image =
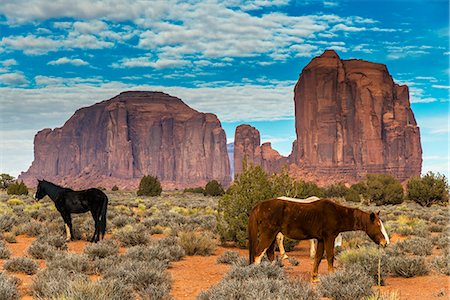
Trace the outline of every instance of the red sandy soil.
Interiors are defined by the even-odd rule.
[[[226,251],[238,251],[242,256],[247,256],[247,250],[235,248],[217,247],[213,255],[205,257],[201,256],[192,256],[186,257],[178,262],[174,262],[168,270],[172,277],[173,281],[173,285],[171,295],[176,299],[195,299],[200,292],[207,289],[220,281],[229,269],[230,265],[218,264],[216,261],[219,256]],[[439,299],[449,299],[450,291],[450,276],[436,275],[428,275],[409,279],[390,277],[386,279],[386,285],[381,288],[381,292],[397,292],[401,299],[410,300]],[[293,251],[288,253],[289,256],[298,260],[300,264],[296,266],[292,266],[287,260],[283,262],[285,269],[291,278],[301,278],[306,280],[310,280],[310,273],[312,269],[312,261],[309,257],[309,241],[302,241]],[[17,243],[7,244],[12,253],[12,257],[22,256],[26,256],[26,252],[34,238],[23,236],[17,236]],[[19,287],[23,299],[33,299],[28,293],[32,280],[32,276],[21,273],[15,273],[7,272],[23,281]],[[87,243],[86,241],[73,241],[68,244],[68,251],[78,253],[82,253]],[[323,260],[319,269],[319,275],[323,275],[328,273],[325,259]],[[37,260],[41,268],[45,267],[45,260]],[[4,271],[3,266],[4,260],[0,260],[0,271]],[[92,276],[91,280],[98,280],[99,276]],[[119,253],[124,253],[127,249],[121,248]]]

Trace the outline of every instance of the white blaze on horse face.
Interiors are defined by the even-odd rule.
[[[267,250],[267,248],[265,248],[261,254],[261,255],[255,258],[255,263],[256,265],[260,264],[261,261],[265,254]]]
[[[69,242],[71,238],[71,235],[69,227],[66,223],[65,225],[66,233],[66,238]]]
[[[387,246],[390,242],[389,237],[386,231],[382,221],[380,220],[381,227],[381,231],[386,241],[386,244]]]

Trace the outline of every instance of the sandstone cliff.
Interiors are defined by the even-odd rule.
[[[79,110],[60,128],[42,130],[36,134],[34,144],[34,155],[35,159],[27,172],[21,174],[20,178],[25,180],[28,184],[34,185],[37,177],[78,188],[97,186],[110,187],[116,183],[120,187],[137,187],[140,178],[144,175],[157,176],[166,188],[204,185],[210,180],[215,179],[228,186],[230,179],[230,170],[226,144],[226,136],[217,117],[212,114],[198,112],[188,106],[179,99],[160,92],[125,92],[113,98]]]
[[[237,174],[242,168],[242,160],[245,155],[249,162],[263,166],[268,173],[276,172],[285,164],[289,164],[290,174],[296,177],[308,180],[313,180],[321,184],[329,184],[333,182],[353,182],[360,179],[369,173],[388,173],[403,181],[412,176],[421,175],[422,153],[419,128],[410,107],[408,87],[395,84],[385,65],[359,60],[341,60],[334,50],[327,50],[320,56],[313,59],[303,70],[294,90],[295,114],[297,139],[293,144],[292,154],[288,157],[282,157],[268,145],[260,147],[259,132],[254,128],[244,124],[236,129],[235,142],[235,168]]]

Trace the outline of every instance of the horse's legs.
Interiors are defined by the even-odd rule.
[[[286,253],[283,242],[284,236],[281,232],[279,232],[276,237],[276,239],[280,253],[281,257],[281,259],[286,259],[289,257],[286,254]]]
[[[95,226],[94,234],[90,240],[90,242],[96,242],[99,240],[100,232],[100,227],[99,216],[100,212],[98,211],[91,210],[91,213],[94,220]]]
[[[317,245],[317,239],[310,239],[310,258],[313,259],[315,258],[316,251]]]
[[[276,235],[279,232],[274,230],[270,231],[264,231],[263,228],[260,228],[260,232],[261,232],[258,243],[257,244],[255,255],[255,264],[259,264],[261,261],[264,255],[270,246],[274,246]]]
[[[330,237],[326,239],[324,243],[325,245],[325,249],[327,257],[328,267],[329,274],[331,272],[333,272],[334,268],[333,269],[334,255],[334,247],[335,239],[334,237]]]
[[[317,244],[317,248],[313,267],[312,278],[311,277],[312,282],[317,282],[319,281],[318,276],[318,268],[321,261],[323,257],[324,249],[324,241],[322,240],[318,240]]]
[[[273,262],[275,258],[275,248],[276,240],[275,238],[269,247],[268,246],[267,253],[266,251],[269,261]]]
[[[70,213],[62,212],[61,213],[61,214],[65,223],[66,235],[66,240],[67,242],[71,240],[73,235],[72,227],[72,223]]]

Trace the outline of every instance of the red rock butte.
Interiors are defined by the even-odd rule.
[[[356,59],[341,60],[335,51],[327,50],[321,55],[315,58],[304,68],[294,89],[296,139],[290,156],[276,159],[272,154],[269,169],[265,166],[259,155],[259,138],[252,144],[248,135],[260,136],[255,128],[251,133],[244,127],[238,127],[236,131],[235,149],[247,149],[235,157],[235,170],[242,170],[242,157],[247,156],[249,162],[262,165],[269,173],[279,169],[278,160],[289,165],[290,173],[296,177],[313,180],[324,183],[337,182],[352,182],[360,179],[369,173],[388,173],[402,181],[421,173],[422,153],[419,128],[410,107],[408,86],[395,84],[385,65]],[[244,146],[251,143],[252,147]]]
[[[204,185],[214,178],[226,186],[231,182],[229,161],[227,155],[226,136],[216,115],[208,113],[201,113],[187,106],[182,100],[160,92],[124,92],[113,98],[78,110],[61,128],[40,130],[36,135],[34,141],[34,160],[30,168],[18,177],[31,186],[36,186],[36,179],[42,178],[75,188],[80,188],[100,186],[107,188],[117,185],[121,188],[136,188],[143,175],[157,176],[165,188],[178,188]]]

